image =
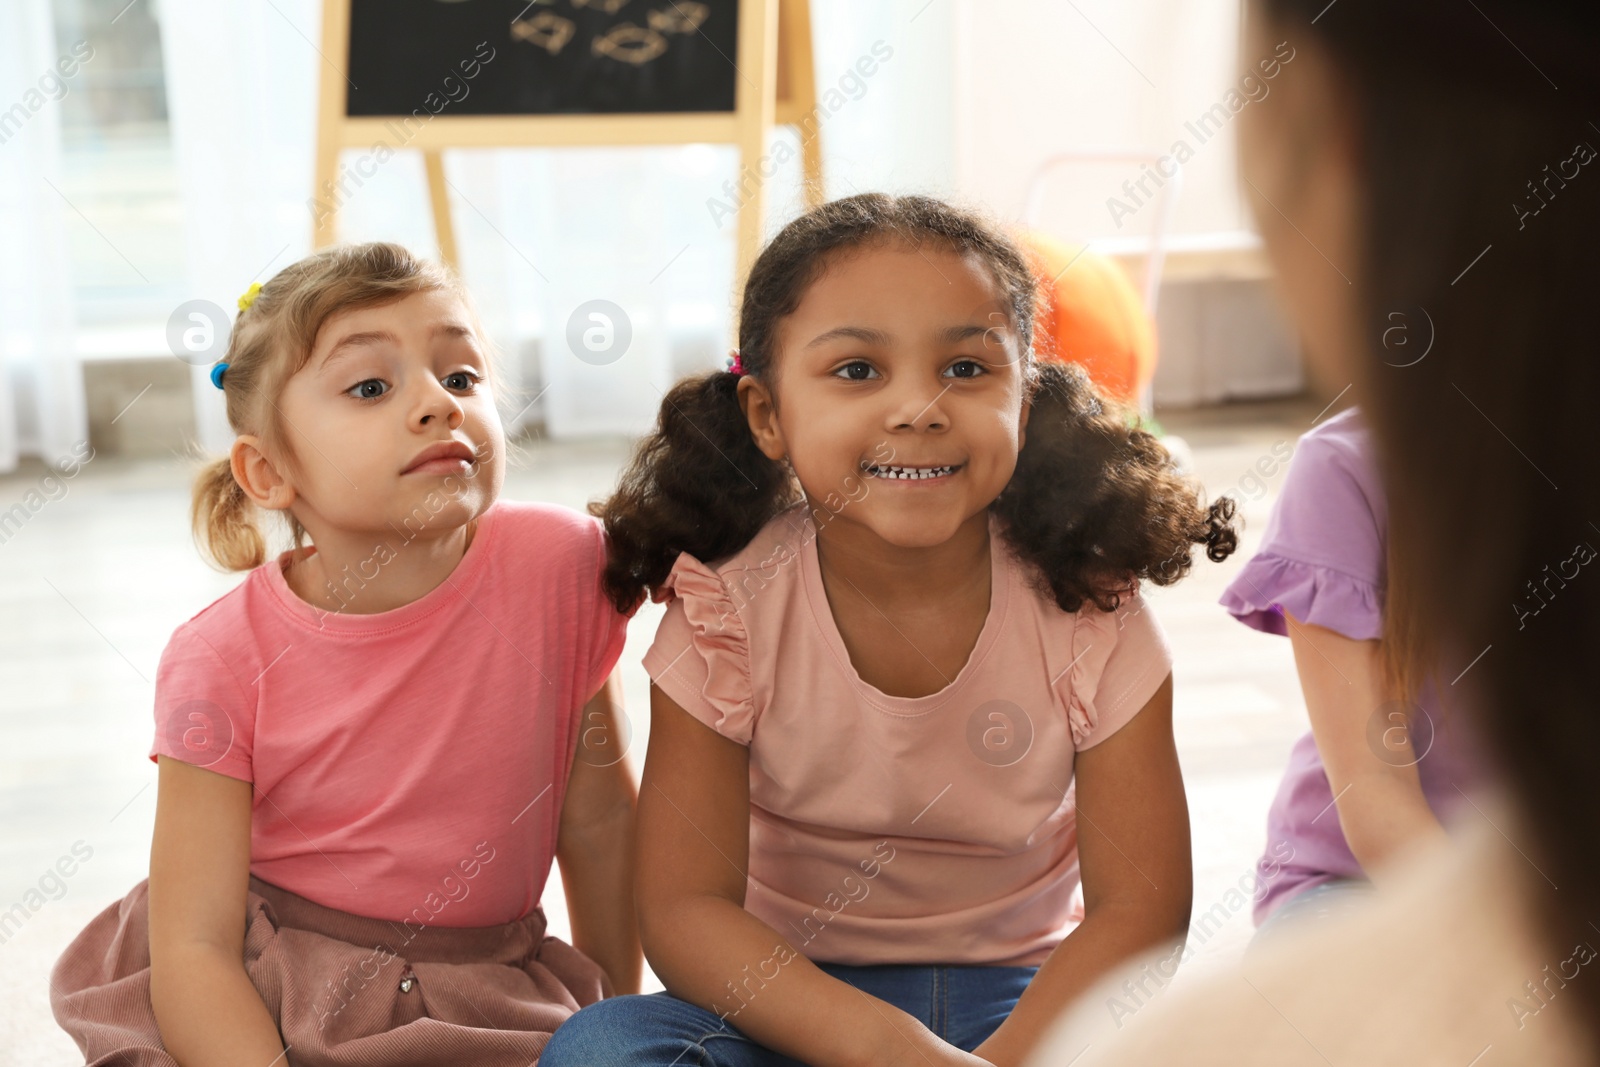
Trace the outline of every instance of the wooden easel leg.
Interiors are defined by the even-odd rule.
[[[742,72],[736,86],[737,137],[740,170],[735,181],[742,195],[739,202],[736,286],[741,300],[744,280],[759,251],[763,237],[766,199],[760,164],[775,117],[776,101],[776,64],[778,29],[778,0],[741,0],[737,69]]]
[[[801,143],[805,194],[808,207],[815,208],[823,202],[825,197],[820,126],[816,114],[815,64],[812,43],[812,32],[809,0],[781,0],[782,37],[789,45],[790,89],[794,97],[794,105],[803,117],[797,128]]]
[[[345,78],[343,72],[330,72],[325,64],[319,66],[318,115],[312,195],[308,201],[313,220],[312,247],[319,250],[337,242],[339,205],[345,193],[338,188],[340,151],[343,146],[342,129],[346,107]],[[347,55],[349,4],[330,1],[323,4],[321,37],[322,51],[342,58]]]
[[[761,154],[760,150],[742,144],[739,155],[741,188],[748,192],[740,201],[738,212],[736,274],[736,287],[741,294],[744,280],[758,255],[763,240],[766,199],[764,183],[757,169]]]
[[[802,147],[806,203],[811,209],[820,206],[824,200],[824,193],[820,131],[805,140],[802,131]]]
[[[460,266],[450,207],[441,150],[424,150],[424,158],[437,241],[442,260],[459,272]]]
[[[341,194],[337,188],[340,149],[337,141],[331,135],[331,130],[319,131],[314,176],[314,192],[310,201],[313,218],[312,249],[321,249],[333,245],[338,239],[338,216]]]

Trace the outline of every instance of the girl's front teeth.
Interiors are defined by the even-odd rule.
[[[939,477],[954,473],[957,468],[952,466],[921,468],[890,466],[881,467],[872,466],[867,469],[873,477],[913,480]]]

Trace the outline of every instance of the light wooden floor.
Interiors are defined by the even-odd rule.
[[[154,810],[155,766],[149,762],[151,684],[160,654],[173,629],[239,580],[207,569],[192,547],[187,530],[188,468],[179,460],[125,460],[99,456],[0,547],[0,914],[9,910],[79,841],[93,850],[58,896],[0,934],[0,1063],[44,1067],[82,1062],[49,1013],[46,978],[57,955],[85,922],[145,875]],[[1287,640],[1257,634],[1231,621],[1215,603],[1219,592],[1255,546],[1283,477],[1280,469],[1259,488],[1246,474],[1278,442],[1294,442],[1318,414],[1320,403],[1290,401],[1161,414],[1163,423],[1194,446],[1196,471],[1213,496],[1232,489],[1244,497],[1245,546],[1226,564],[1199,563],[1193,576],[1175,588],[1155,591],[1150,599],[1175,648],[1177,734],[1190,797],[1196,870],[1195,916],[1206,911],[1251,870],[1264,842],[1265,812],[1292,740],[1307,727]],[[588,444],[533,442],[506,482],[508,498],[552,501],[578,508],[609,490],[628,447],[621,440]],[[648,603],[634,619],[622,664],[637,769],[646,729],[648,679],[639,663],[661,611]],[[1239,910],[1199,948],[1204,956],[1239,951],[1252,931],[1247,909]],[[37,487],[45,469],[36,465],[0,479],[0,512]],[[546,899],[553,932],[566,936],[566,914],[555,878]]]

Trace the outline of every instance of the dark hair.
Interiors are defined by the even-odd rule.
[[[1188,573],[1192,544],[1205,544],[1209,559],[1221,561],[1236,548],[1231,497],[1205,507],[1177,471],[1166,448],[1100,395],[1080,367],[1035,363],[1031,351],[1036,282],[1027,262],[1009,239],[976,214],[928,197],[867,193],[823,204],[789,223],[759,255],[745,285],[739,325],[739,349],[743,370],[770,384],[775,380],[777,327],[835,255],[880,241],[931,242],[982,258],[993,272],[1024,356],[1032,413],[1013,477],[991,507],[1003,521],[1006,539],[1036,570],[1037,587],[1070,613],[1088,602],[1112,612],[1135,578],[1169,585]],[[612,545],[603,586],[618,610],[629,611],[665,579],[681,551],[707,563],[734,554],[748,544],[768,521],[803,495],[788,467],[760,452],[736,397],[737,375],[715,372],[680,381],[665,396],[656,428],[641,443],[612,497],[589,507],[603,521]]]
[[[1340,77],[1356,122],[1363,261],[1353,272],[1364,348],[1354,373],[1377,444],[1390,503],[1390,536],[1447,664],[1441,677],[1456,679],[1520,810],[1516,841],[1541,872],[1523,871],[1541,902],[1531,906],[1552,946],[1593,935],[1588,919],[1600,913],[1600,792],[1592,787],[1600,743],[1595,650],[1600,647],[1600,576],[1562,568],[1600,541],[1600,466],[1593,457],[1593,408],[1600,389],[1593,311],[1600,260],[1600,169],[1595,163],[1600,6],[1531,1],[1491,5],[1489,14],[1451,5],[1345,0],[1327,10],[1326,0],[1255,0],[1277,35],[1320,44]],[[1432,320],[1433,351],[1414,364],[1382,346],[1391,311],[1425,319]],[[1574,1013],[1600,1049],[1600,982],[1577,983]],[[1543,874],[1561,891],[1545,896]]]

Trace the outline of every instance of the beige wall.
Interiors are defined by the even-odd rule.
[[[1237,116],[1266,99],[1293,69],[1293,42],[1266,56],[1239,57],[1241,0],[952,0],[956,57],[952,90],[955,192],[1008,218],[1022,220],[1030,179],[1042,161],[1055,154],[1097,147],[1147,149],[1183,159],[1181,192],[1172,218],[1158,314],[1160,360],[1153,389],[1157,405],[1185,405],[1295,393],[1305,386],[1297,337],[1278,307],[1235,166]],[[1143,248],[1156,216],[1157,181],[1133,162],[1094,162],[1052,172],[1035,226],[1063,239],[1089,241],[1097,252],[1138,251],[1124,260],[1139,279]],[[1263,59],[1275,77],[1260,77]],[[1244,83],[1242,65],[1258,75]]]
[[[1021,215],[1027,181],[1039,162],[1052,153],[1090,145],[1139,145],[1169,152],[1180,138],[1195,152],[1184,168],[1184,186],[1173,228],[1179,234],[1245,230],[1250,224],[1236,185],[1232,116],[1204,143],[1187,127],[1235,87],[1239,0],[957,0],[956,173],[959,190],[1010,215]],[[1119,163],[1090,166],[1053,180],[1042,220],[1051,231],[1085,237],[1126,235],[1145,232],[1155,211],[1142,209],[1116,226],[1107,207],[1108,196],[1123,196],[1122,182],[1140,177],[1138,170]]]

